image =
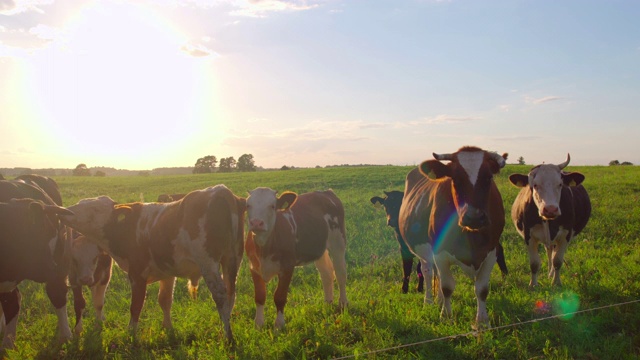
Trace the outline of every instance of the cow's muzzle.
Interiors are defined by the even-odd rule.
[[[489,225],[489,219],[487,215],[484,211],[471,206],[466,206],[462,213],[459,224],[461,227],[470,231],[476,231],[480,229]]]

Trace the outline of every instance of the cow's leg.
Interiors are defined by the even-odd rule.
[[[163,321],[162,323],[163,327],[168,329],[172,328],[171,315],[171,308],[173,300],[173,294],[175,285],[176,277],[171,277],[169,278],[160,280],[158,298],[158,302],[163,312]]]
[[[227,288],[222,278],[220,271],[220,263],[205,255],[199,259],[201,271],[202,275],[215,303],[220,318],[223,324],[226,336],[228,342],[233,344],[234,340],[230,324],[230,313],[228,310]]]
[[[402,265],[403,270],[402,287],[402,293],[407,293],[409,287],[410,277],[413,267],[413,260],[414,256],[405,244],[400,244],[400,249],[402,261],[403,267]]]
[[[282,271],[282,272],[278,277],[278,284],[275,291],[274,296],[274,300],[276,307],[277,313],[275,323],[275,329],[281,329],[285,326],[284,310],[287,300],[287,295],[289,287],[293,274],[293,268],[291,268]]]
[[[567,240],[567,230],[562,230],[558,232],[553,250],[553,257],[552,264],[554,271],[552,284],[555,286],[561,286],[560,274],[560,270],[563,264],[564,260],[564,256],[568,247],[569,243]]]
[[[547,254],[548,264],[548,276],[549,278],[553,278],[555,273],[555,270],[553,264],[553,259],[554,247],[557,246],[553,243],[548,244],[550,245],[545,245],[546,250]]]
[[[541,265],[541,261],[540,256],[538,250],[538,241],[534,238],[530,238],[527,246],[528,250],[529,260],[530,264],[531,278],[529,286],[532,288],[538,285],[537,279],[538,273],[540,269]]]
[[[256,307],[255,324],[256,328],[261,328],[264,324],[264,307],[266,299],[266,284],[261,275],[252,269],[251,268],[251,273],[254,286],[254,296]]]
[[[96,326],[100,326],[105,319],[104,311],[105,295],[111,278],[113,259],[109,256],[101,255],[97,268],[99,269],[98,273],[93,276],[97,281],[94,285],[90,287],[92,295],[93,304],[96,314]]]
[[[421,269],[421,263],[419,260],[417,263],[416,270],[418,281],[417,292],[422,293],[424,290],[424,276]]]
[[[329,256],[328,251],[325,251],[323,255],[319,259],[314,262],[320,274],[321,279],[323,287],[324,295],[325,302],[332,303],[333,301],[334,279],[334,269],[333,264]]]
[[[72,334],[69,323],[66,305],[67,299],[67,290],[66,277],[61,278],[57,278],[46,283],[45,289],[50,300],[55,309],[55,311],[58,321],[57,327],[58,331],[58,339],[61,343],[72,339]]]
[[[235,304],[236,294],[236,285],[237,277],[242,260],[242,251],[238,251],[238,257],[232,254],[222,259],[223,280],[225,284],[227,291],[227,300],[226,304],[227,306],[226,311],[230,319],[230,317]]]
[[[455,289],[456,283],[450,268],[451,265],[449,259],[446,258],[446,256],[436,256],[435,261],[437,266],[437,270],[440,278],[440,286],[442,294],[443,300],[441,315],[442,318],[451,318],[453,314],[452,315],[451,302],[451,298],[452,294]],[[425,267],[425,264],[423,264],[423,272]]]
[[[330,238],[328,250],[335,270],[335,274],[338,284],[340,296],[339,303],[340,307],[344,308],[348,303],[346,291],[347,275],[347,268],[345,256],[346,250],[346,240],[344,237],[342,232],[337,235],[332,237],[333,241]]]
[[[129,278],[131,286],[131,293],[130,316],[129,328],[134,331],[137,329],[141,312],[145,301],[147,284],[146,280],[139,276],[133,276],[130,270],[129,274]]]
[[[82,321],[83,313],[86,307],[86,301],[83,295],[82,290],[82,285],[76,285],[71,288],[72,290],[74,302],[74,310],[76,318],[76,322],[74,328],[74,333],[77,335],[81,334],[83,327]]]
[[[424,279],[425,291],[424,303],[433,304],[433,287],[432,289],[434,275],[433,271],[434,263],[434,259],[432,247],[430,244],[422,244],[415,247],[414,250],[416,254],[419,258],[421,263],[421,268]],[[438,294],[440,297],[440,290]]]
[[[4,335],[0,349],[14,349],[17,325],[20,309],[21,295],[17,287],[13,291],[6,293],[0,293],[0,304],[2,304],[3,317],[5,322]]]
[[[191,298],[191,299],[196,300],[197,298],[200,276],[198,276],[190,279],[189,278],[188,285],[188,292]]]
[[[482,328],[489,327],[490,325],[488,313],[486,307],[486,302],[489,292],[489,282],[491,273],[497,259],[496,255],[496,251],[495,249],[487,254],[487,256],[476,272],[475,277],[475,293],[477,301],[477,305],[476,324],[478,328]]]

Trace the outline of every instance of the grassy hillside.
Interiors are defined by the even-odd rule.
[[[553,289],[547,276],[540,276],[540,287],[528,290],[529,266],[524,242],[516,233],[509,217],[510,208],[518,190],[508,182],[508,175],[515,172],[528,173],[529,166],[508,165],[496,179],[503,197],[508,218],[502,241],[510,274],[503,280],[496,266],[492,275],[488,306],[493,330],[474,335],[470,333],[476,305],[472,282],[454,267],[457,285],[452,302],[454,319],[441,322],[439,305],[423,305],[423,296],[417,293],[401,294],[401,260],[392,230],[385,225],[384,211],[372,207],[369,198],[386,190],[403,190],[405,174],[412,168],[395,166],[318,169],[248,173],[145,177],[91,178],[57,177],[66,206],[83,198],[107,195],[120,202],[155,200],[159,194],[185,192],[223,183],[240,196],[258,186],[301,192],[332,188],[344,203],[346,214],[349,307],[341,313],[335,305],[324,304],[319,276],[313,264],[296,269],[285,313],[287,325],[283,331],[274,331],[275,309],[272,299],[276,281],[269,283],[265,327],[257,331],[253,324],[255,309],[252,284],[246,258],[239,273],[237,302],[232,316],[232,326],[238,345],[234,350],[225,347],[222,327],[208,290],[202,281],[197,301],[189,300],[184,279],[178,279],[172,312],[175,328],[168,332],[161,327],[162,313],[157,303],[157,283],[150,286],[137,335],[128,332],[130,289],[124,273],[117,268],[107,294],[105,310],[107,319],[102,329],[94,329],[94,311],[90,310],[85,322],[85,333],[70,343],[58,346],[53,337],[56,321],[42,285],[25,282],[21,285],[24,306],[18,329],[16,349],[5,354],[9,358],[111,359],[274,358],[288,359],[349,357],[362,358],[399,358],[471,359],[480,358],[523,359],[538,358],[583,359],[636,358],[640,355],[640,303],[616,305],[640,299],[640,167],[568,167],[586,174],[585,186],[591,195],[593,210],[592,217],[584,232],[570,244],[562,271],[563,289]],[[571,310],[585,311],[574,315],[544,320],[549,316]],[[542,275],[548,270],[543,261]]]

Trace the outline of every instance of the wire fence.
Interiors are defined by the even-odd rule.
[[[352,358],[376,354],[384,352],[417,346],[429,343],[455,339],[461,337],[476,336],[482,333],[520,326],[522,325],[545,321],[552,319],[567,317],[583,313],[591,312],[604,309],[628,305],[636,303],[640,303],[640,299],[614,304],[605,305],[576,311],[563,313],[535,319],[484,329],[475,330],[464,333],[457,334],[406,344],[402,344],[397,346],[386,348],[335,358],[333,360],[351,359]]]

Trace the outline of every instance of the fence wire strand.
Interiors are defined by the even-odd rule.
[[[610,304],[587,309],[580,310],[534,319],[524,321],[485,329],[474,330],[464,333],[457,334],[406,344],[402,344],[397,346],[386,348],[335,358],[332,360],[340,360],[376,354],[384,352],[406,348],[425,344],[435,342],[455,339],[461,337],[476,336],[482,333],[519,326],[532,323],[540,322],[552,319],[565,317],[610,308],[639,303],[640,299],[614,304]]]

